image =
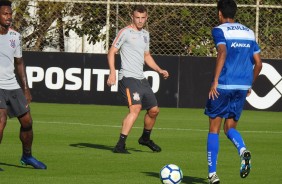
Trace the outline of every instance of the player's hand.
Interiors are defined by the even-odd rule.
[[[110,88],[111,86],[116,84],[116,77],[115,73],[111,74],[110,74],[107,81],[107,84]]]
[[[162,78],[167,79],[169,77],[169,73],[165,70],[160,70],[159,73],[164,77]]]
[[[247,97],[250,96],[252,90],[253,89],[249,88],[247,93]]]
[[[26,99],[29,105],[31,103],[32,99],[32,97],[29,89],[23,89],[24,94]]]
[[[212,99],[213,101],[216,97],[217,99],[219,95],[220,95],[218,91],[217,90],[218,82],[213,82],[209,92],[209,99],[213,98]]]

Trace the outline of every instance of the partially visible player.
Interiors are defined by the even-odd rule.
[[[143,109],[147,110],[144,119],[144,126],[143,133],[139,140],[138,139],[139,144],[147,146],[153,151],[160,152],[161,148],[150,139],[151,132],[152,130],[159,112],[159,109],[156,98],[149,83],[143,73],[143,67],[145,63],[151,68],[156,71],[166,79],[169,75],[167,71],[162,69],[156,64],[149,51],[149,33],[143,29],[148,17],[146,8],[141,5],[136,5],[131,13],[132,23],[126,27],[120,30],[111,47],[108,54],[108,62],[110,70],[110,74],[106,83],[110,86],[116,84],[115,55],[120,49],[121,63],[121,68],[119,72],[119,89],[127,103],[129,109],[129,113],[125,117],[122,124],[122,128],[119,139],[113,151],[116,153],[129,153],[126,149],[125,145],[126,139],[129,133],[141,110]]]
[[[251,168],[251,152],[247,148],[240,133],[236,129],[246,98],[251,93],[251,88],[262,68],[262,63],[260,57],[260,49],[255,40],[254,32],[250,29],[243,25],[235,22],[234,18],[237,10],[237,6],[234,0],[219,0],[217,5],[218,13],[218,17],[221,24],[212,30],[212,35],[218,52],[216,61],[216,65],[213,79],[209,94],[209,98],[206,105],[205,113],[209,118],[209,131],[207,139],[207,146],[208,174],[209,183],[214,184],[220,182],[219,178],[216,173],[216,169],[219,146],[219,136],[222,119],[224,119],[224,131],[229,140],[235,145],[241,160],[240,176],[243,178],[247,177]]]
[[[35,159],[32,155],[31,149],[32,145],[33,138],[32,119],[30,112],[29,104],[31,101],[31,96],[27,81],[24,62],[22,57],[21,36],[19,33],[11,29],[10,27],[12,23],[12,10],[10,1],[0,1],[0,144],[3,137],[3,132],[6,125],[7,120],[7,116],[11,117],[17,117],[19,121],[21,126],[20,131],[20,139],[22,143],[22,153],[21,162],[26,165],[30,165],[37,169],[45,169],[47,168],[45,164]],[[20,86],[16,78],[16,73],[20,83]]]

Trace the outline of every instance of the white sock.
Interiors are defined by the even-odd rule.
[[[240,149],[240,155],[241,157],[242,153],[247,149],[244,147]]]
[[[217,173],[215,172],[211,172],[213,173],[209,173],[209,178],[210,178],[215,174]]]

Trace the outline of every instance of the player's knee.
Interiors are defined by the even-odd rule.
[[[148,115],[152,118],[154,118],[158,116],[159,112],[159,108],[158,107],[154,107],[152,108],[148,111]]]
[[[21,125],[20,131],[23,132],[33,131],[32,130],[32,122],[30,122],[24,125]]]

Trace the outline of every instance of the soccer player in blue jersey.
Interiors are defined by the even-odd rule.
[[[213,80],[211,86],[208,96],[209,96],[205,109],[205,113],[209,118],[209,131],[207,139],[207,148],[208,174],[209,183],[214,184],[218,184],[220,181],[216,173],[216,167],[219,148],[219,135],[222,121],[224,118],[224,125],[223,129],[228,139],[233,143],[237,150],[241,160],[240,175],[243,178],[247,177],[250,172],[251,166],[251,152],[247,148],[240,133],[236,129],[246,98],[250,94],[252,86],[259,74],[262,68],[262,63],[260,57],[260,49],[255,39],[254,32],[242,24],[236,23],[234,18],[237,10],[237,6],[234,0],[219,0],[217,5],[218,15],[220,25],[212,29],[212,34],[217,50],[217,57]]]
[[[33,138],[32,119],[30,112],[29,104],[31,100],[31,96],[27,81],[24,62],[22,57],[21,36],[19,33],[12,29],[10,27],[12,23],[12,10],[10,1],[0,1],[0,144],[3,136],[3,132],[7,122],[7,116],[11,117],[17,117],[19,121],[21,126],[20,131],[20,139],[22,143],[22,151],[23,149],[21,160],[22,164],[26,165],[30,165],[37,169],[46,169],[47,166],[33,157],[31,150]],[[18,77],[20,84],[17,82],[16,75]]]

